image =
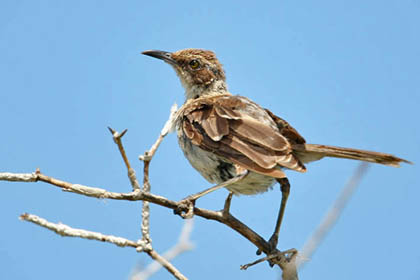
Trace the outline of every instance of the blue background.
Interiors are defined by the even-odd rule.
[[[389,1],[244,1],[238,2],[210,1],[2,1],[0,5],[0,172],[33,172],[38,166],[45,174],[65,180],[120,192],[131,191],[124,165],[106,127],[110,126],[120,131],[128,127],[124,142],[127,152],[141,179],[142,165],[137,159],[156,139],[173,103],[183,104],[183,90],[173,70],[162,62],[139,54],[146,49],[173,51],[190,47],[214,50],[225,67],[231,92],[249,97],[289,121],[309,142],[354,147],[392,153],[415,162],[420,163],[419,128],[420,1],[411,0]],[[59,189],[45,184],[0,182],[1,193],[0,279],[126,279],[135,265],[150,263],[149,257],[130,248],[122,249],[110,244],[71,238],[64,238],[37,226],[19,221],[18,216],[24,212],[36,214],[51,221],[137,240],[140,236],[140,203],[100,200],[63,192]],[[300,273],[300,279],[420,279],[419,164],[396,169],[383,166],[372,166],[341,218],[311,260]],[[358,164],[354,161],[328,159],[309,165],[307,174],[288,172],[292,189],[280,238],[279,249],[300,248],[322,218]],[[190,279],[277,279],[280,272],[264,263],[241,272],[238,266],[256,259],[254,246],[224,225],[197,218],[192,236],[196,249],[178,257],[173,263]],[[152,192],[177,200],[209,186],[189,165],[178,147],[175,134],[166,137],[151,165]],[[279,187],[272,191],[256,196],[233,198],[232,212],[264,237],[270,237],[280,201]],[[155,248],[162,253],[176,242],[183,221],[169,210],[152,206],[151,232]],[[198,207],[220,209],[227,192],[222,190],[198,201]],[[168,273],[162,269],[153,279],[169,279]]]

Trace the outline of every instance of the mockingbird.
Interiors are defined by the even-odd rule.
[[[274,232],[269,241],[272,250],[276,249],[281,224],[290,188],[289,182],[284,172],[288,169],[300,172],[306,172],[305,163],[318,160],[324,157],[334,157],[352,159],[398,167],[400,162],[410,162],[389,154],[355,149],[313,144],[307,144],[305,140],[289,123],[245,97],[233,95],[228,91],[223,68],[212,51],[197,49],[185,49],[173,53],[156,50],[143,51],[143,54],[160,59],[172,66],[177,74],[185,90],[185,103],[178,111],[176,115],[176,125],[179,143],[186,157],[194,168],[207,180],[218,185],[188,198],[192,202],[199,197],[218,188],[225,187],[232,193],[251,195],[264,192],[271,188],[276,181],[280,184],[282,195],[280,208]]]

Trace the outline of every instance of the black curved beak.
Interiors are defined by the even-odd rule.
[[[175,65],[176,63],[176,61],[171,57],[172,53],[164,51],[156,50],[146,50],[148,51],[143,51],[142,54],[156,58],[160,59],[170,64]]]

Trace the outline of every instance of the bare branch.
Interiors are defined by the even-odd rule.
[[[136,176],[136,174],[129,161],[126,155],[121,139],[127,131],[126,128],[121,134],[108,126],[109,131],[112,133],[114,141],[117,145],[128,171],[128,176],[133,189],[133,191],[140,191],[140,186]],[[143,201],[142,212],[141,228],[142,238],[145,242],[151,243],[149,224],[150,211],[149,207],[148,202]],[[148,174],[146,183],[146,176],[144,176],[145,180],[144,179],[143,190],[147,190],[150,189],[148,181]]]
[[[225,200],[223,211],[223,214],[226,214],[230,212],[231,201],[233,196],[233,192],[229,192],[229,194]]]
[[[143,175],[143,186],[142,190],[146,193],[150,193],[151,187],[149,177],[149,170],[150,162],[162,141],[165,136],[171,131],[174,126],[175,115],[177,110],[177,104],[173,104],[171,108],[169,117],[161,131],[159,137],[149,150],[145,152],[146,153],[138,158],[144,162]],[[149,202],[143,200],[142,213],[142,226],[141,224],[142,238],[147,241],[151,243],[150,232],[150,213]]]
[[[83,229],[79,229],[73,228],[61,223],[53,223],[46,220],[38,216],[31,214],[25,213],[20,216],[20,219],[26,221],[31,222],[40,226],[48,229],[62,236],[73,237],[78,237],[86,239],[94,240],[111,243],[116,245],[120,247],[131,247],[136,248],[137,251],[150,250],[151,246],[140,241],[136,242],[120,237],[109,235],[105,235],[101,233],[89,231]]]
[[[247,264],[239,266],[241,270],[245,270],[252,266],[253,266],[262,262],[269,261],[275,258],[277,258],[277,256],[273,255],[267,255],[267,256],[257,259],[257,260]]]
[[[150,235],[150,211],[149,202],[147,201],[143,201],[141,216],[142,216],[141,227],[142,236],[143,240],[144,240],[150,243],[152,242]],[[143,193],[145,193],[150,194],[150,190],[151,188],[149,180],[149,168],[150,160],[144,162],[144,169],[143,186],[143,190],[142,188]]]
[[[309,260],[336,222],[339,218],[343,210],[348,203],[352,195],[359,185],[362,178],[366,173],[368,169],[369,164],[365,162],[361,162],[358,166],[354,173],[343,189],[338,197],[317,228],[311,236],[304,245],[298,257],[297,265],[300,269],[306,261]]]
[[[130,163],[126,155],[126,153],[121,140],[127,131],[127,129],[125,129],[122,133],[118,133],[118,132],[109,127],[108,128],[111,133],[113,137],[114,142],[116,143],[119,149],[121,155],[126,166],[128,172],[128,176],[133,189],[133,191],[137,190],[141,190],[136,176],[135,170],[132,168]]]
[[[174,246],[164,253],[162,255],[166,260],[170,261],[179,255],[186,251],[193,249],[194,245],[190,242],[190,237],[193,226],[193,219],[186,219],[180,234],[178,242]],[[159,262],[151,262],[145,269],[141,270],[135,270],[130,279],[133,280],[143,280],[147,279],[157,272],[162,266]]]
[[[81,229],[76,229],[61,223],[54,223],[47,221],[47,220],[35,215],[25,213],[20,216],[20,219],[36,224],[40,226],[48,229],[62,236],[73,237],[78,237],[86,239],[94,240],[111,243],[116,245],[120,247],[131,247],[135,248],[139,252],[143,251],[145,252],[164,267],[172,274],[178,279],[185,280],[188,279],[181,273],[170,263],[166,259],[159,255],[156,251],[152,249],[151,245],[147,242],[140,240],[136,242],[120,237],[109,235],[105,235],[101,233],[89,231]]]
[[[154,250],[150,250],[152,251],[147,251],[147,252],[149,255],[151,257],[156,261],[158,262],[164,267],[172,274],[178,279],[183,280],[187,280],[187,278],[174,267],[171,263],[161,256]]]
[[[117,193],[107,192],[106,190],[68,183],[52,178],[46,176],[39,173],[24,174],[0,173],[0,180],[28,182],[34,182],[39,180],[62,187],[65,190],[93,197],[104,198],[128,200],[145,200],[168,208],[175,209],[180,206],[178,203],[167,199],[163,197],[150,194],[146,194],[142,192],[122,193]],[[339,197],[318,228],[304,246],[298,258],[297,266],[301,267],[303,262],[311,256],[339,217],[342,211],[368,168],[368,164],[361,163],[355,173],[341,193]],[[213,211],[194,207],[194,214],[208,219],[215,220],[232,228],[254,244],[268,255],[270,252],[270,248],[264,239],[229,213],[221,211]]]
[[[0,180],[4,181],[19,182],[36,182],[37,180],[37,175],[36,177],[35,173],[15,173],[3,172],[5,173],[0,173]]]
[[[177,209],[181,206],[180,203],[170,200],[164,197],[141,191],[135,191],[128,193],[119,193],[106,191],[105,189],[90,187],[78,184],[74,184],[56,179],[45,175],[38,172],[33,173],[23,174],[0,173],[0,180],[7,181],[33,182],[42,181],[61,188],[65,191],[71,192],[91,197],[112,199],[119,200],[135,201],[142,200],[150,202],[171,209]],[[247,239],[263,252],[267,254],[272,253],[270,246],[262,237],[229,213],[224,212],[223,209],[220,211],[215,211],[194,207],[194,215],[200,216],[204,218],[217,221],[226,225],[240,234]]]
[[[240,266],[240,270],[245,270],[252,266],[253,266],[262,262],[267,261],[272,265],[277,264],[282,270],[282,280],[298,280],[296,265],[296,258],[298,255],[298,251],[295,249],[291,249],[286,251],[274,253],[275,254],[270,254],[253,262]]]

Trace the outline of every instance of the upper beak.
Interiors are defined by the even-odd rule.
[[[160,59],[166,62],[174,65],[176,62],[172,57],[171,55],[172,53],[164,51],[156,50],[146,50],[148,51],[143,51],[142,54],[150,56],[156,58]]]

